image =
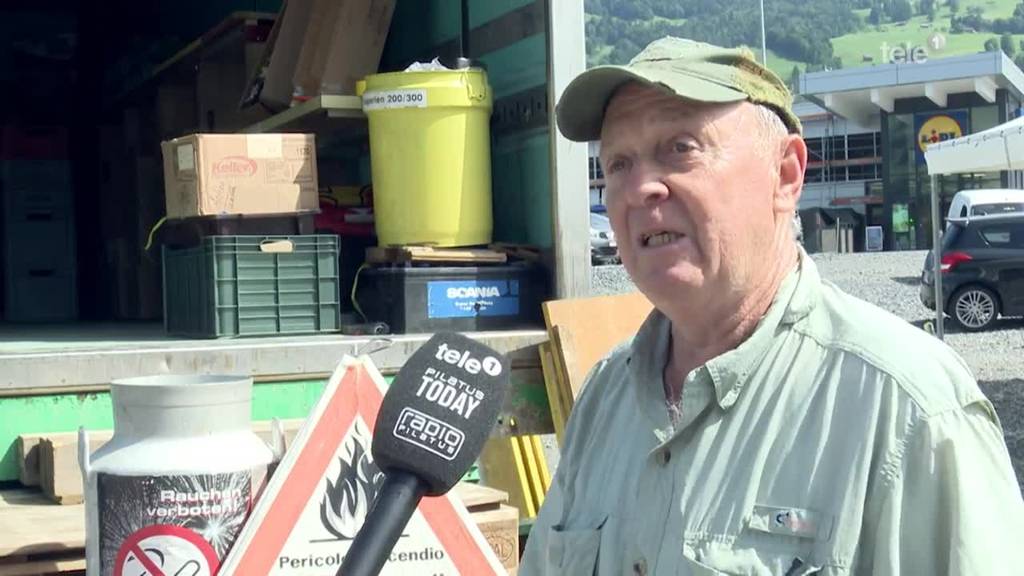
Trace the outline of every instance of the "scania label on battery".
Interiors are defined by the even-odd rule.
[[[363,95],[363,110],[366,111],[383,109],[406,108],[422,108],[427,106],[427,97],[426,90],[422,89],[406,89],[404,90],[380,91],[368,92]]]
[[[431,281],[427,283],[428,318],[451,318],[489,316],[511,316],[519,314],[519,280],[468,280],[466,281]]]

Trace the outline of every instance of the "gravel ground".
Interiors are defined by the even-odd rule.
[[[1024,318],[1000,319],[992,330],[980,333],[960,332],[946,319],[946,342],[964,358],[974,373],[984,393],[993,403],[1000,418],[1019,481],[1024,487]],[[921,304],[918,297],[919,279],[926,253],[922,251],[901,252],[840,254],[817,254],[812,256],[822,277],[834,283],[847,292],[895,314],[919,327],[934,319],[934,313]],[[593,268],[591,294],[596,295],[614,294],[634,290],[634,286],[621,266],[600,266]]]

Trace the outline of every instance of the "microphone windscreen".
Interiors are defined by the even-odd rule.
[[[487,346],[460,334],[447,332],[436,334],[408,359],[391,384],[384,398],[377,417],[372,444],[372,455],[377,466],[386,473],[399,470],[414,474],[428,486],[428,495],[435,496],[446,493],[458,482],[477,458],[494,426],[508,390],[510,366],[508,359]]]

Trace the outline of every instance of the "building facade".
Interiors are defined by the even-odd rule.
[[[930,180],[922,151],[928,144],[992,128],[1019,115],[1024,94],[1024,74],[1003,52],[987,52],[962,56],[885,64],[801,75],[796,110],[803,123],[809,158],[801,209],[850,209],[863,217],[861,226],[882,226],[885,250],[928,249],[931,245]],[[1021,172],[1005,172],[952,175],[938,178],[941,213],[945,214],[955,192],[967,188],[1024,188]]]

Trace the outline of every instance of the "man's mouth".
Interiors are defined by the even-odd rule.
[[[682,238],[686,235],[668,231],[661,231],[649,234],[644,234],[641,238],[641,245],[644,247],[656,247],[672,243],[678,239]]]

